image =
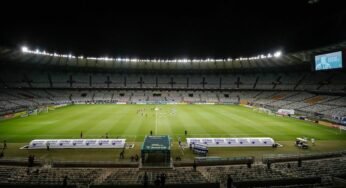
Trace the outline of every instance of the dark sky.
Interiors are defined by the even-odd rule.
[[[211,57],[215,58],[249,56],[272,52],[278,49],[288,52],[308,49],[342,41],[346,39],[346,6],[342,6],[342,1],[322,0],[314,4],[309,4],[307,0],[288,0],[266,1],[249,0],[233,1],[218,1],[187,3],[183,1],[170,1],[162,0],[161,3],[144,0],[140,1],[125,1],[128,3],[116,3],[123,1],[116,0],[100,1],[64,1],[21,1],[3,4],[0,13],[2,21],[0,45],[10,47],[18,47],[22,45],[26,45],[34,49],[38,48],[61,53],[71,53],[75,55],[96,56],[151,58],[204,58]]]

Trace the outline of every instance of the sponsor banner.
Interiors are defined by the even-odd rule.
[[[341,124],[346,125],[346,117],[341,117],[340,120],[341,118],[340,122]]]
[[[48,110],[54,110],[58,108],[64,107],[70,105],[68,104],[58,104],[60,105],[48,106]]]
[[[128,104],[125,102],[116,102],[116,104]]]
[[[83,149],[92,148],[124,148],[126,141],[126,139],[35,139],[30,142],[28,149],[47,149],[48,146],[50,150],[51,149],[58,149],[85,148]]]
[[[186,138],[187,143],[189,146],[195,144],[203,144],[207,146],[208,147],[272,147],[272,146],[275,142],[272,138],[268,137],[249,137],[247,138]]]
[[[10,119],[18,117],[27,117],[28,115],[27,111],[22,111],[24,112],[20,112],[8,114],[1,116],[0,119]]]
[[[241,106],[243,106],[249,108],[255,108],[253,106],[241,104]]]
[[[27,117],[28,116],[28,112],[26,111],[22,111],[24,112],[18,112],[13,114],[13,118],[20,117]]]
[[[38,111],[39,110],[36,109],[32,110],[28,110],[28,115],[37,115]]]
[[[339,128],[340,125],[335,124],[330,122],[320,120],[319,119],[318,124],[333,128]]]
[[[14,118],[14,114],[8,114],[1,116],[1,119],[9,119]]]
[[[286,115],[294,115],[295,113],[296,112],[292,109],[279,109],[277,113],[279,114]]]
[[[243,105],[247,105],[248,104],[248,100],[242,99],[238,101],[240,102],[239,103]]]
[[[167,102],[167,104],[175,105],[180,103],[174,102]]]
[[[346,126],[339,126],[339,129],[342,130],[346,130]]]

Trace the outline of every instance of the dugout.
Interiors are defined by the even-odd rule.
[[[141,157],[142,165],[145,166],[170,166],[171,158],[171,150],[170,137],[168,136],[146,136],[142,145],[141,150]]]

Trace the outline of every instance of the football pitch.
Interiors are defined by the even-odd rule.
[[[72,105],[34,116],[0,121],[0,140],[6,140],[12,148],[9,151],[10,155],[25,155],[17,151],[19,147],[29,143],[32,139],[75,138],[80,138],[80,133],[83,132],[83,138],[105,138],[107,134],[109,138],[126,138],[128,143],[136,143],[137,152],[145,136],[150,134],[150,130],[155,135],[170,135],[174,143],[178,142],[176,138],[180,137],[185,141],[185,136],[184,131],[187,130],[187,137],[271,137],[276,141],[285,145],[289,148],[292,153],[299,149],[292,148],[296,137],[300,137],[315,138],[317,142],[324,146],[315,151],[341,150],[346,149],[346,133],[339,130],[319,125],[309,122],[286,117],[279,117],[258,112],[256,112],[249,108],[235,105],[127,105],[101,104],[99,105]],[[228,149],[214,149],[217,155],[221,152],[233,151],[254,151],[262,151],[267,152],[267,149],[250,148]]]

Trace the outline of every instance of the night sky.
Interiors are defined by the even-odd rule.
[[[26,1],[21,1],[10,3],[3,3],[1,14],[1,31],[0,45],[12,48],[18,48],[22,45],[26,45],[33,49],[47,50],[51,52],[70,53],[75,55],[143,58],[217,58],[251,56],[281,50],[285,53],[313,48],[335,43],[346,40],[346,6],[342,6],[342,1],[320,0],[312,5],[306,0],[297,0],[257,1],[253,0],[231,1],[218,1],[187,3],[183,1],[174,1],[148,2],[144,0],[138,2],[116,3],[121,1],[112,0],[104,1],[99,0],[94,2],[84,1]]]

